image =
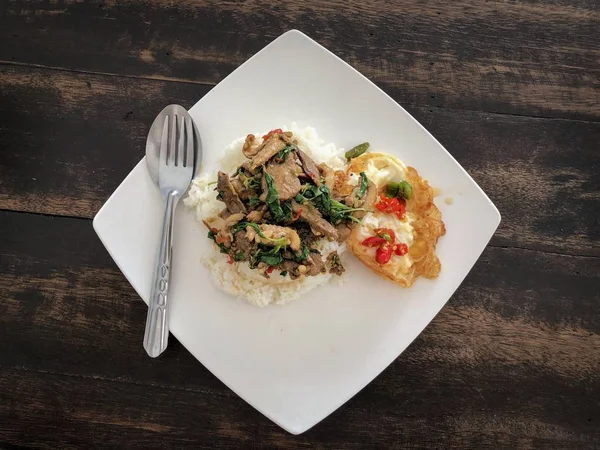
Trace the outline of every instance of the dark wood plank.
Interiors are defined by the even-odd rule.
[[[0,293],[4,303],[0,321],[0,442],[55,448],[98,445],[110,447],[126,441],[136,446],[174,448],[185,446],[212,448],[243,446],[332,448],[399,447],[491,448],[512,447],[593,448],[600,445],[600,407],[594,394],[600,389],[600,353],[600,322],[597,312],[600,305],[600,258],[556,255],[520,249],[488,248],[465,282],[435,320],[398,360],[343,408],[301,437],[291,437],[254,411],[218,381],[174,339],[167,353],[155,360],[146,357],[141,344],[146,309],[96,239],[90,221],[0,211]]]
[[[176,102],[188,107],[208,91],[209,86],[65,72],[42,69],[5,67],[0,67],[0,209],[91,218],[144,153],[146,133],[156,113],[166,104]],[[600,135],[600,124],[592,122],[533,118],[434,108],[411,108],[410,112],[425,125],[473,176],[501,210],[503,221],[493,241],[494,245],[521,247],[579,255],[600,255],[600,153],[596,150]]]
[[[125,443],[134,448],[205,448],[210,449],[233,448],[336,448],[353,449],[376,448],[476,448],[480,449],[523,448],[598,448],[598,404],[580,383],[575,383],[559,397],[549,395],[538,385],[520,381],[513,384],[502,384],[492,392],[480,392],[468,383],[480,382],[459,367],[452,369],[459,382],[443,381],[445,374],[438,372],[433,364],[420,366],[421,372],[396,363],[348,404],[302,436],[291,436],[267,420],[238,398],[227,400],[191,392],[94,379],[11,369],[0,372],[0,419],[0,437],[3,442],[45,448],[119,448]],[[523,389],[527,394],[518,401],[534,403],[519,411],[505,410],[506,398],[522,394]],[[544,417],[547,409],[565,408],[559,419],[549,420]],[[544,388],[564,387],[559,379],[546,380]],[[431,395],[431,389],[445,390],[448,395],[438,399]],[[505,383],[509,375],[492,381]],[[574,409],[579,412],[574,416],[567,417]]]
[[[147,80],[67,74],[54,71],[44,71],[1,67],[0,72],[0,179],[0,207],[41,213],[91,217],[144,154],[147,131],[157,112],[168,103],[179,103],[188,108],[209,90],[208,86],[179,83],[163,83]]]
[[[492,241],[494,245],[530,248],[576,255],[600,255],[600,153],[597,146],[600,141],[600,128],[597,123],[562,120],[553,120],[459,111],[427,109],[411,110],[412,114],[433,134],[472,176],[497,206],[502,216],[502,222]]]
[[[175,4],[163,0],[105,2],[53,1],[5,2],[0,22],[0,60],[10,63],[35,64],[79,70],[112,73],[163,79],[180,79],[212,84],[217,83],[241,63],[283,32],[295,28],[305,32],[338,54],[405,104],[438,106],[518,114],[600,120],[600,72],[597,38],[600,25],[600,9],[597,2],[581,0],[543,2],[538,0],[504,1],[408,1],[397,3],[381,0],[366,3],[334,0],[323,2],[300,0],[285,3],[266,0],[248,2],[195,0]]]

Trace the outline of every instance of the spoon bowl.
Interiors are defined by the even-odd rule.
[[[199,132],[189,112],[182,106],[175,104],[171,104],[164,108],[158,115],[153,122],[149,131],[146,143],[146,164],[150,176],[157,186],[159,183],[159,158],[161,141],[163,134],[163,125],[167,116],[172,115],[176,115],[190,120],[187,121],[192,124],[194,139],[196,146],[196,152],[194,162],[194,172],[192,178],[196,177],[199,171],[202,159],[202,144]]]

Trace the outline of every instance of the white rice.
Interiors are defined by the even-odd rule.
[[[280,275],[279,271],[273,271],[268,280],[255,269],[250,269],[247,262],[228,263],[228,256],[220,253],[217,246],[213,244],[207,254],[201,255],[201,260],[211,272],[214,282],[224,291],[238,298],[243,299],[256,306],[263,307],[271,303],[284,304],[297,298],[315,288],[329,282],[332,278],[341,283],[346,279],[346,273],[340,277],[328,273],[310,277],[301,277],[295,280]],[[345,168],[344,149],[338,148],[332,143],[325,144],[323,140],[319,138],[315,129],[311,127],[300,128],[293,121],[290,127],[280,127],[285,131],[292,131],[300,146],[317,164],[324,163],[336,170]],[[184,203],[189,207],[194,208],[197,220],[216,216],[223,208],[223,203],[217,200],[214,184],[218,176],[216,172],[203,174],[194,180]],[[230,173],[246,160],[241,150],[246,137],[241,137],[232,142],[226,149],[219,163],[219,169]],[[342,255],[346,249],[345,245],[323,239],[317,245],[324,259],[331,251],[337,250],[338,254]],[[259,137],[267,133],[263,132],[254,134]]]

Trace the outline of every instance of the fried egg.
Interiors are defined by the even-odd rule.
[[[408,181],[412,187],[412,197],[406,203],[406,213],[402,219],[393,214],[384,213],[375,208],[364,217],[362,224],[355,227],[347,242],[350,249],[357,258],[374,272],[405,287],[411,286],[418,276],[433,278],[437,277],[441,268],[440,262],[435,253],[435,246],[439,237],[445,234],[445,229],[440,212],[433,202],[434,192],[426,180],[422,179],[414,168],[408,167],[400,160],[389,154],[372,152],[364,154],[352,160],[348,168],[348,173],[352,176],[364,172],[371,181],[377,186],[378,194],[384,193],[388,182]],[[394,230],[396,237],[396,243],[405,243],[408,247],[408,254],[400,256],[393,253],[389,262],[382,264],[378,263],[375,258],[377,249],[362,245],[363,240],[375,235],[376,228],[388,228]]]

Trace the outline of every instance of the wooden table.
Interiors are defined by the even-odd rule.
[[[0,1],[0,447],[81,448],[106,447],[189,448],[357,448],[600,448],[600,4],[594,0],[446,1],[207,1]],[[91,218],[144,153],[145,136],[155,115],[167,103],[191,106],[238,65],[291,27],[302,30],[364,73],[409,110],[464,166],[500,209],[503,223],[469,276],[432,324],[386,371],[338,411],[302,436],[294,437],[281,430],[226,388],[173,339],[161,359],[148,359],[141,345],[146,308],[110,258],[92,230]]]

